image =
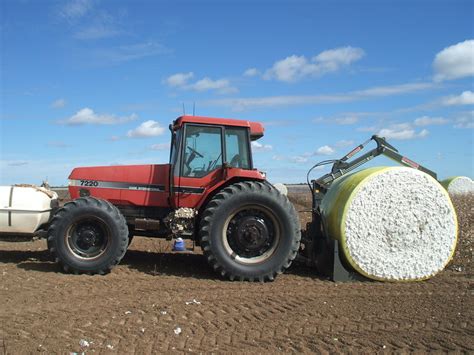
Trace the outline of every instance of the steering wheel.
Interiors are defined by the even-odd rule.
[[[189,146],[186,147],[192,152],[198,156],[202,158],[205,157],[200,153],[198,152],[194,149]]]

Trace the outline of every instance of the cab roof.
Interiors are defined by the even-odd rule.
[[[258,122],[253,122],[245,120],[241,120],[225,118],[218,118],[198,116],[179,116],[173,123],[173,129],[176,130],[182,127],[182,125],[186,123],[190,123],[210,125],[230,126],[239,127],[245,127],[250,129],[251,140],[256,140],[260,138],[264,135],[264,128],[262,124]]]

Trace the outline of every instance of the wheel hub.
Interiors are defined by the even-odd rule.
[[[257,250],[266,244],[269,238],[268,229],[263,220],[257,217],[250,216],[244,218],[239,224],[237,231],[237,238],[240,244],[244,246],[249,250]]]
[[[101,254],[106,248],[108,244],[108,234],[101,226],[101,224],[94,220],[87,220],[79,223],[72,227],[71,228],[67,236],[67,242],[73,253],[82,258],[94,258]]]
[[[244,258],[253,258],[261,256],[271,249],[275,239],[274,226],[272,221],[262,211],[254,209],[248,209],[237,213],[230,221],[227,230],[227,239],[230,247],[237,256]]]
[[[97,236],[95,232],[91,229],[90,228],[86,228],[78,233],[78,238],[77,242],[78,246],[82,248],[83,249],[88,249],[95,245],[97,241]]]

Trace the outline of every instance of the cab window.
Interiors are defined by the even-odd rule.
[[[245,128],[239,128],[233,127],[231,128],[226,128],[225,133],[226,151],[226,155],[227,161],[230,167],[245,169],[251,169],[250,163],[249,146],[249,141],[248,130]]]
[[[187,177],[201,177],[206,175],[213,171],[222,167],[222,129],[219,127],[214,127],[186,125],[182,168],[182,176]]]

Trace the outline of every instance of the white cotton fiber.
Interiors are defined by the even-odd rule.
[[[474,182],[468,177],[463,176],[459,176],[445,180],[441,183],[448,189],[449,194],[456,195],[463,195],[470,194],[474,193]]]
[[[384,169],[369,176],[360,182],[345,210],[345,223],[342,227],[345,233],[345,248],[351,263],[356,265],[364,275],[376,279],[389,281],[426,279],[442,270],[453,255],[457,237],[457,221],[455,212],[449,197],[443,187],[435,180],[423,172],[409,168],[401,167]]]

